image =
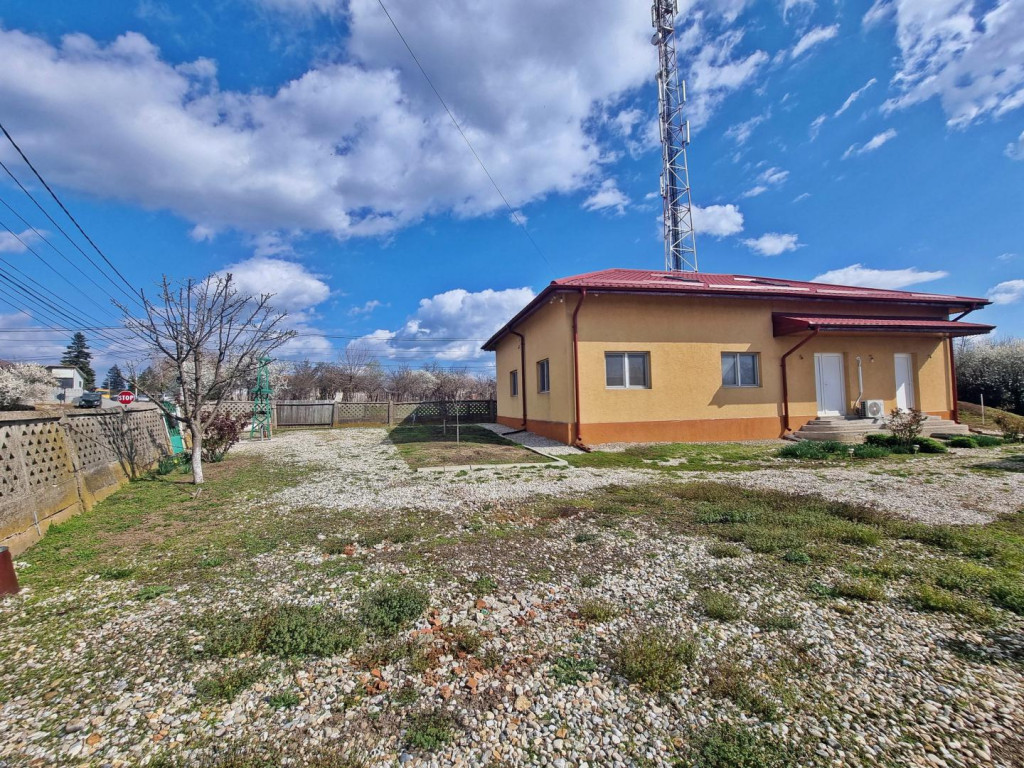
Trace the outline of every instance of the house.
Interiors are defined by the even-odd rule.
[[[76,367],[61,365],[44,366],[57,381],[57,388],[53,390],[47,402],[58,402],[69,404],[85,393],[85,382],[83,373]]]
[[[953,337],[988,333],[994,326],[961,321],[965,315],[990,303],[985,299],[734,275],[622,269],[611,269],[555,280],[482,346],[497,355],[498,422],[567,443],[748,440],[778,438],[820,417],[838,419],[856,416],[869,400],[873,409],[916,408],[941,419],[957,419]]]

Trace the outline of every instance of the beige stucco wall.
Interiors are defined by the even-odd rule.
[[[923,316],[946,319],[940,310],[918,307],[788,301],[684,298],[646,295],[590,294],[579,314],[581,409],[584,439],[610,438],[612,425],[635,425],[634,439],[657,439],[667,422],[690,422],[690,439],[714,439],[714,421],[732,420],[741,425],[728,432],[730,438],[779,435],[783,405],[780,357],[807,334],[774,338],[772,312],[848,315]],[[847,409],[852,415],[858,394],[856,357],[861,357],[865,399],[884,399],[888,411],[896,406],[895,353],[911,354],[915,372],[916,407],[931,413],[947,414],[953,409],[947,341],[938,335],[864,334],[851,335],[821,334],[790,356],[788,363],[791,425],[794,429],[817,415],[813,354],[833,352],[843,354]],[[529,422],[574,422],[571,314],[579,297],[567,293],[562,301],[554,299],[518,326],[527,339],[527,390]],[[650,389],[608,389],[605,385],[605,352],[649,352],[651,383]],[[518,337],[509,335],[497,349],[498,412],[504,423],[521,423],[522,400],[509,397],[509,371],[520,367]],[[758,352],[761,383],[757,388],[728,388],[721,385],[721,356],[723,352]],[[535,363],[546,356],[551,360],[552,393],[538,395]],[[705,422],[704,428],[694,430],[693,424]],[[645,431],[642,425],[661,424]]]

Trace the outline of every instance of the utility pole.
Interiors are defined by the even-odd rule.
[[[692,220],[692,209],[686,150],[690,140],[689,124],[682,115],[686,97],[685,82],[680,80],[675,37],[675,19],[678,9],[677,0],[654,0],[652,10],[652,23],[656,31],[651,42],[658,47],[659,57],[658,86],[660,135],[663,152],[661,187],[663,207],[665,250],[665,268],[669,271],[698,271],[696,244]]]

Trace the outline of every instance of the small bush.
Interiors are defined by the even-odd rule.
[[[572,685],[590,678],[592,673],[597,669],[596,663],[590,659],[567,656],[560,656],[553,661],[551,669],[551,675],[559,683],[565,685]]]
[[[956,436],[948,439],[948,446],[954,448],[977,448],[978,444],[976,440],[968,436]]]
[[[416,714],[411,720],[405,735],[405,743],[409,748],[427,751],[433,751],[443,746],[451,741],[453,737],[454,721],[449,714],[439,709],[435,709]]]
[[[831,441],[822,441],[802,440],[802,441],[785,446],[779,450],[777,456],[781,458],[787,458],[809,460],[822,460],[828,458],[831,454],[825,447],[826,442]]]
[[[859,444],[854,446],[853,451],[854,458],[865,459],[871,459],[884,458],[890,456],[892,452],[888,447],[869,444]]]
[[[316,607],[285,605],[270,609],[255,617],[225,616],[212,615],[201,620],[199,628],[205,632],[203,649],[206,656],[227,657],[247,653],[260,653],[285,657],[306,656],[329,656],[344,652],[356,646],[360,639],[358,631],[339,614]]]
[[[179,456],[173,455],[166,455],[159,458],[156,469],[156,474],[162,476],[168,475],[175,471],[182,463]]]
[[[918,446],[920,453],[929,454],[940,454],[948,452],[948,448],[939,441],[932,438],[924,437],[919,437],[913,442]]]
[[[603,600],[592,599],[583,601],[580,605],[579,610],[580,617],[586,621],[594,623],[601,623],[609,621],[618,615],[618,610],[615,605]]]
[[[877,602],[885,599],[885,591],[879,584],[867,579],[855,579],[838,583],[833,589],[834,596],[869,602]]]
[[[891,411],[888,421],[888,427],[898,444],[907,447],[912,446],[920,434],[928,415],[916,409],[903,410],[895,408]]]
[[[691,740],[686,757],[686,764],[709,768],[787,768],[797,763],[797,756],[793,750],[769,734],[760,734],[746,727],[725,723],[715,723],[696,734]]]
[[[395,635],[402,629],[411,624],[425,611],[429,603],[428,594],[420,588],[408,583],[379,587],[365,594],[362,599],[359,610],[359,620],[364,626],[377,633],[386,636]]]
[[[650,692],[670,691],[678,688],[681,682],[683,669],[696,661],[697,645],[694,640],[677,638],[661,628],[640,632],[623,640],[615,652],[612,663],[613,671],[627,680]]]
[[[873,433],[865,436],[865,442],[864,444],[872,446],[890,448],[894,447],[898,440],[892,435],[881,433]]]
[[[709,590],[701,593],[698,599],[698,603],[705,615],[710,618],[722,621],[733,621],[743,616],[743,612],[735,598],[728,594],[723,592]]]
[[[213,414],[205,412],[200,416],[203,423],[203,434],[202,455],[203,461],[214,462],[222,461],[232,446],[240,440],[241,432],[251,417],[242,414],[235,416],[225,412]]]
[[[300,702],[298,695],[291,691],[284,691],[271,695],[268,699],[268,704],[275,709],[288,709],[297,706]]]
[[[731,543],[715,543],[708,546],[708,552],[712,557],[719,558],[736,558],[741,557],[745,554],[745,550],[739,545]]]
[[[1024,417],[1008,414],[997,416],[994,420],[1003,433],[1003,437],[1006,442],[1020,442],[1024,437]]]
[[[973,438],[978,447],[983,448],[994,447],[999,446],[1004,444],[1004,440],[995,436],[987,435],[975,435]]]
[[[801,550],[787,550],[783,556],[783,560],[787,562],[799,565],[805,565],[810,564],[811,560],[810,556],[805,552]]]
[[[457,650],[467,654],[472,654],[477,652],[483,644],[483,638],[474,630],[470,627],[465,625],[460,625],[452,630],[450,634],[451,639],[454,646]]]
[[[196,683],[196,692],[200,699],[211,701],[217,700],[228,701],[233,699],[240,693],[255,683],[260,677],[262,671],[261,667],[245,667],[240,669],[212,675],[205,678]]]

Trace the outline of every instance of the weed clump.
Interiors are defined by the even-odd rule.
[[[366,593],[362,598],[358,614],[360,623],[370,630],[383,636],[392,636],[415,621],[426,609],[429,603],[428,593],[420,588],[410,583],[381,586]]]
[[[740,546],[733,543],[715,543],[708,546],[708,553],[713,557],[722,559],[727,558],[737,558],[743,556],[745,550]]]
[[[229,701],[233,699],[240,693],[255,683],[260,678],[262,667],[244,667],[239,669],[211,675],[197,682],[195,686],[196,692],[200,699],[211,701]]]
[[[586,621],[596,623],[601,623],[606,622],[614,618],[618,613],[616,607],[607,601],[593,599],[584,601],[580,604],[579,611],[580,617]]]
[[[405,742],[408,747],[425,751],[433,751],[443,746],[453,740],[454,722],[450,715],[437,708],[419,713],[413,716],[405,734]]]
[[[686,764],[698,765],[702,768],[786,768],[796,763],[797,756],[791,748],[768,734],[758,733],[746,727],[720,722],[712,725],[697,733],[691,740]]]
[[[590,678],[591,674],[597,669],[597,665],[592,659],[580,658],[569,656],[561,656],[552,661],[551,676],[562,685],[572,685]]]
[[[201,629],[205,629],[204,654],[215,657],[227,657],[247,653],[258,653],[283,657],[316,656],[331,656],[349,650],[357,645],[361,638],[357,629],[339,614],[316,607],[292,605],[283,605],[272,608],[253,618],[225,616],[211,616],[201,621]]]
[[[681,682],[683,669],[693,664],[697,654],[697,644],[694,640],[675,637],[663,629],[658,628],[639,632],[623,640],[615,651],[612,663],[613,671],[627,680],[650,692],[665,692],[678,688]]]
[[[776,705],[750,685],[751,671],[731,660],[722,661],[709,676],[709,694],[715,698],[729,699],[741,709],[750,712],[767,721],[775,721],[779,715]]]
[[[704,614],[710,618],[721,621],[733,621],[743,616],[743,611],[734,597],[723,592],[709,590],[701,593],[698,598],[698,603]]]
[[[880,585],[870,579],[855,579],[839,582],[833,589],[833,596],[859,600],[866,602],[877,602],[885,599],[885,591]]]

